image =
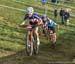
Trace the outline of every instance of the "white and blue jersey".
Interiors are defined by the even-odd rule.
[[[52,20],[51,20],[47,22],[47,26],[50,27],[54,27],[58,24],[56,23]]]
[[[34,13],[30,18],[28,14],[25,15],[24,20],[28,19],[30,24],[32,24],[33,25],[38,23],[38,21],[40,18],[38,14]]]
[[[55,27],[57,24],[52,20],[50,20],[47,22],[48,30],[53,31],[54,34],[56,32]]]

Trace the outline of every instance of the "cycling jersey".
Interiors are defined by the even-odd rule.
[[[54,21],[50,20],[47,22],[48,30],[53,31],[54,34],[56,32],[55,27],[57,25]]]
[[[54,27],[58,24],[54,22],[55,21],[50,20],[47,22],[47,26],[50,27]]]
[[[33,25],[37,24],[39,19],[41,18],[35,13],[31,16],[30,18],[28,14],[25,15],[24,20],[28,19],[30,24]]]

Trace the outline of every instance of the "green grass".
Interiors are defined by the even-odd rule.
[[[40,36],[41,44],[40,48],[39,55],[38,55],[31,57],[27,57],[25,53],[25,42],[26,38],[27,30],[24,28],[19,27],[19,25],[23,20],[24,14],[25,12],[18,11],[6,8],[0,7],[0,13],[1,11],[0,16],[0,64],[2,63],[3,64],[30,64],[28,63],[35,64],[47,64],[48,62],[55,61],[72,61],[73,57],[74,59],[75,51],[75,42],[74,27],[72,26],[66,26],[60,25],[60,27],[58,31],[57,32],[57,46],[56,50],[51,49],[50,44],[50,43],[46,38],[41,35]],[[5,1],[7,0],[0,0],[0,4],[2,4],[10,6],[17,7],[23,9],[27,9],[25,8],[29,6],[22,4],[14,2],[11,2],[11,0]],[[45,12],[40,10],[42,9],[37,8],[37,10],[35,6],[35,10],[40,13],[44,13]],[[49,11],[48,13],[50,14],[48,14],[52,19],[53,17],[53,13]],[[70,23],[75,23],[74,18],[70,18]],[[58,20],[60,24],[60,17],[58,17]],[[54,6],[51,6],[51,10],[52,8]],[[34,3],[32,0],[30,1]],[[27,2],[25,0],[23,1]]]

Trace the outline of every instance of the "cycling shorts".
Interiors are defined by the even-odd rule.
[[[48,26],[48,30],[53,31],[53,33],[56,33],[55,28],[56,27],[52,27]]]

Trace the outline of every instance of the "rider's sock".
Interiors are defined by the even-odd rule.
[[[30,45],[27,46],[30,47]]]
[[[37,40],[37,44],[40,45],[40,41],[38,37]]]

